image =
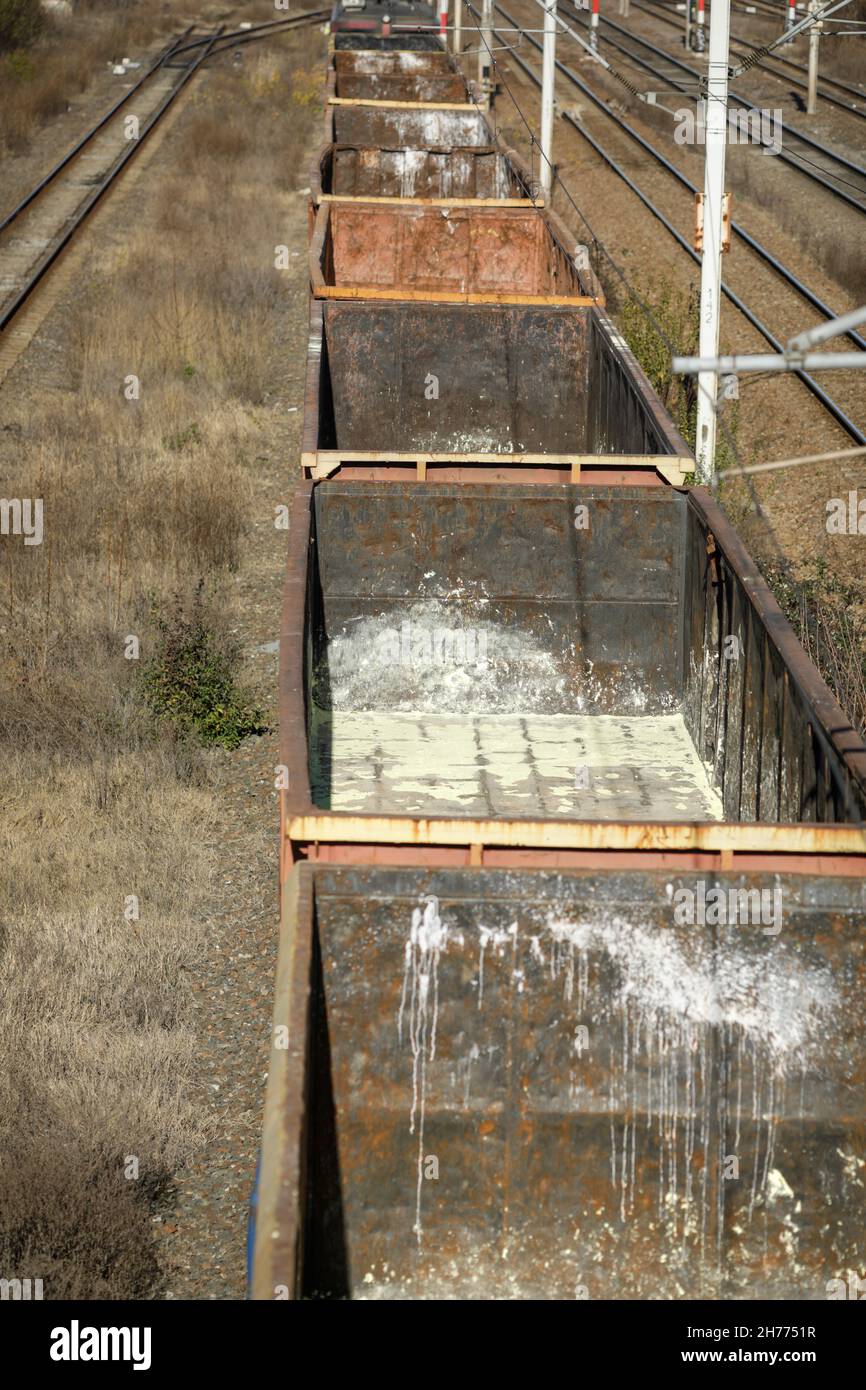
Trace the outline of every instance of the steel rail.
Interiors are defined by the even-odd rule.
[[[308,23],[315,23],[328,18],[331,12],[328,8],[315,11],[305,12],[277,20],[267,21],[247,29],[239,29],[223,35],[213,51],[219,52],[238,43],[260,38],[268,37],[271,32]],[[200,46],[206,40],[196,39],[178,49],[176,53],[183,53]]]
[[[77,143],[0,224],[0,233],[32,204],[132,96],[172,60],[183,54],[200,51],[182,70],[182,75],[151,114],[136,141],[112,164],[101,184],[82,203],[60,237],[37,264],[16,296],[0,310],[0,334],[4,331],[96,204],[112,184],[167,108],[207,59],[240,41],[268,37],[272,32],[318,22],[329,15],[329,10],[318,10],[263,23],[250,30],[240,30],[225,34],[223,25],[214,33],[204,35],[188,43],[182,43],[196,26],[191,25],[158,55],[146,72]]]
[[[732,219],[731,228],[743,240],[747,246],[802,297],[827,319],[838,319],[838,312],[829,306],[739,223]],[[592,101],[632,139],[680,183],[694,195],[700,191],[685,174],[636,130],[631,126],[590,89],[585,87],[585,91]],[[866,350],[866,339],[853,330],[845,334],[859,349]],[[573,73],[572,80],[581,81]]]
[[[134,94],[155,75],[168,58],[180,51],[179,46],[195,26],[191,24],[182,35],[172,41],[153,61],[147,70],[135,83],[79,140],[73,147],[42,179],[13,210],[0,220],[0,234],[4,231],[69,164]]]
[[[222,33],[222,27],[207,39],[199,56],[184,70],[180,79],[163,98],[148,118],[139,135],[113,163],[102,182],[82,203],[64,230],[32,271],[14,299],[0,310],[0,332],[4,331],[23,306],[50,267],[72,239],[82,223],[112,185],[125,166],[141,147],[149,133],[211,52],[213,45]]]
[[[781,261],[738,222],[731,219],[731,230],[744,241],[747,246],[793,289],[826,318],[839,318],[836,310],[831,308]],[[699,188],[661,152],[606,104],[601,98],[592,93],[588,93],[599,107],[644,150],[691,193],[702,192]],[[857,347],[866,351],[866,339],[852,331],[845,335]]]
[[[622,168],[613,156],[570,114],[564,112],[563,117],[596,151],[603,160],[624,182],[695,262],[700,263],[700,258],[686,239]],[[838,404],[808,373],[799,370],[794,373],[807,387],[826,410],[857,444],[866,444],[866,436]],[[672,172],[674,168],[619,117],[566,65],[557,59],[557,68],[607,115],[631,135]],[[784,346],[730,286],[722,282],[722,291],[732,304],[777,352],[784,352]],[[540,87],[541,79],[534,69],[512,49],[509,54],[509,61],[515,62],[536,86]],[[519,29],[515,20],[497,1],[493,6],[509,23]],[[520,30],[532,45],[540,51],[541,46],[532,35]]]
[[[866,118],[866,109],[862,109],[829,93],[820,90],[821,86],[834,86],[866,103],[866,91],[831,76],[819,76],[819,97],[861,118]],[[806,80],[800,80],[776,71],[768,64],[772,62],[780,64],[806,76],[807,66],[773,52],[769,57],[763,58],[756,66],[763,69],[780,80],[789,80],[806,90],[808,85]],[[683,32],[685,25],[676,12],[667,13],[667,7],[656,0],[633,0],[635,8]],[[731,35],[731,43],[755,51],[760,46],[739,35]]]
[[[211,42],[211,35],[204,35],[188,43],[184,42],[196,26],[192,24],[157,55],[146,71],[79,140],[67,154],[53,167],[13,210],[0,220],[0,234],[4,231],[74,159],[111,119],[161,68],[170,66],[170,60]],[[245,39],[267,37],[266,31],[284,27],[293,27],[308,22],[312,23],[327,17],[330,12],[323,9],[264,23],[249,30],[240,30],[224,35],[216,44],[212,44],[210,53],[219,52],[232,45],[236,38]]]
[[[825,188],[835,196],[861,213],[866,213],[866,201],[861,201],[837,186],[830,180],[842,178],[816,166],[804,167],[795,152],[780,149],[776,156],[804,175]],[[658,58],[680,69],[699,82],[703,74],[609,19],[604,19],[606,25],[654,53]],[[783,122],[783,133],[786,129],[795,139],[812,148],[866,180],[866,169],[843,156],[835,153],[811,137]],[[644,69],[663,82],[673,82],[676,89],[688,95],[681,83],[677,84],[673,78],[664,77],[645,59],[630,51],[617,41],[605,36],[606,42]],[[734,98],[753,112],[761,109],[743,96],[729,89],[729,98]],[[584,23],[584,13],[569,5],[572,17]],[[866,200],[866,186],[861,194]],[[761,143],[770,146],[762,137]]]

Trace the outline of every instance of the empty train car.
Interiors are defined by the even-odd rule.
[[[609,317],[587,254],[540,199],[527,172],[456,81],[454,61],[353,35],[350,61],[337,34],[328,72],[328,122],[312,185],[310,333],[302,459],[290,523],[280,648],[282,918],[251,1273],[253,1298],[454,1299],[825,1299],[828,1282],[864,1266],[866,1075],[859,1035],[866,994],[866,748],[804,652],[730,523],[709,492],[687,485],[695,461]],[[432,97],[412,106],[412,62]]]

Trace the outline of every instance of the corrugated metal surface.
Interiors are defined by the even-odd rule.
[[[335,106],[330,108],[332,137],[337,143],[361,146],[433,148],[488,147],[493,141],[490,127],[480,114],[470,110],[426,109],[350,106]]]

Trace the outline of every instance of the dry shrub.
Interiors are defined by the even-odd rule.
[[[777,557],[761,558],[760,567],[808,655],[826,681],[857,731],[866,738],[866,612],[862,588],[856,588],[836,578],[824,560],[819,559],[801,575],[795,575],[791,565]]]
[[[36,127],[67,109],[67,104],[84,92],[100,67],[133,53],[177,28],[180,11],[174,0],[163,3],[148,0],[129,9],[106,3],[78,4],[74,14],[43,16],[39,32],[21,41],[22,45],[0,56],[0,150],[25,148]]]
[[[196,1047],[187,1023],[189,992],[185,983],[199,940],[190,911],[205,887],[210,858],[203,842],[182,829],[194,823],[206,830],[211,808],[206,791],[178,785],[167,755],[150,749],[120,756],[96,752],[89,762],[41,761],[15,754],[5,757],[8,802],[0,859],[0,893],[6,914],[0,945],[0,980],[7,1059],[0,1082],[0,1120],[4,1129],[0,1171],[0,1268],[45,1280],[45,1297],[145,1297],[157,1278],[151,1208],[165,1191],[172,1173],[201,1143],[205,1133],[197,1100]],[[140,897],[140,920],[126,920],[123,908],[130,894]],[[138,1177],[127,1177],[133,1157]]]
[[[40,1112],[41,1097],[38,1091],[20,1108],[30,1115],[31,1131],[8,1136],[0,1169],[3,1203],[0,1207],[0,1250],[6,1268],[22,1272],[18,1277],[43,1280],[43,1296],[49,1300],[84,1299],[139,1299],[159,1294],[160,1268],[152,1220],[135,1189],[135,1183],[126,1180],[120,1167],[107,1168],[103,1160],[69,1140]]]
[[[311,108],[287,117],[283,99],[289,78],[257,95],[256,63],[214,68],[154,168],[146,218],[51,335],[53,390],[30,402],[14,430],[0,432],[2,495],[43,498],[45,538],[38,548],[5,537],[0,550],[0,748],[4,771],[4,815],[0,835],[0,1017],[6,1063],[0,1078],[0,1267],[4,1277],[43,1278],[46,1298],[130,1298],[159,1294],[161,1259],[154,1217],[170,1193],[172,1175],[200,1148],[207,1129],[188,980],[201,940],[219,805],[209,778],[213,755],[155,725],[141,694],[141,672],[155,646],[154,610],[176,593],[193,594],[203,576],[215,624],[244,626],[233,604],[234,579],[250,527],[254,459],[272,444],[273,400],[286,372],[280,352],[286,306],[272,248],[286,237],[275,187],[296,172],[315,117]],[[221,132],[214,113],[235,108],[252,122],[249,138]],[[140,920],[126,920],[123,907],[130,894],[140,898]],[[140,660],[125,659],[127,635],[140,637]],[[296,42],[310,68],[317,37]],[[125,384],[132,374],[140,381],[139,399],[126,399]],[[138,1158],[139,1179],[124,1176],[130,1156]]]

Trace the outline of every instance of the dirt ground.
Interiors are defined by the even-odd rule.
[[[0,740],[7,772],[7,809],[0,832],[7,917],[0,939],[0,1016],[6,1037],[20,1038],[17,1061],[0,1083],[0,1266],[45,1281],[45,1297],[244,1298],[246,1222],[255,1169],[268,1060],[277,927],[276,649],[286,532],[275,526],[276,509],[290,500],[298,463],[308,317],[307,222],[308,169],[320,139],[324,37],[318,29],[217,59],[191,86],[69,252],[42,304],[32,340],[0,386],[0,488],[5,496],[46,494],[46,544],[26,552],[4,536]],[[143,666],[159,645],[151,604],[193,593],[201,575],[216,638],[238,649],[235,678],[262,712],[269,731],[232,749],[176,743],[151,726],[132,667],[121,655],[124,633],[139,633]],[[130,407],[121,384],[133,367],[141,376],[141,402]],[[128,893],[140,901],[140,919],[124,920]],[[274,271],[275,249],[288,246],[288,270]]]
[[[575,129],[559,119],[554,127],[555,155],[560,185],[555,191],[554,207],[581,240],[599,239],[608,254],[598,256],[598,267],[615,314],[628,292],[610,261],[644,298],[664,283],[685,294],[699,286],[701,269]],[[783,553],[801,573],[812,572],[820,560],[845,584],[862,585],[864,538],[827,535],[826,500],[866,486],[866,461],[859,459],[756,476],[750,490],[741,483],[723,492],[724,502],[752,550],[761,555]],[[854,447],[852,440],[800,382],[788,377],[741,379],[735,417],[737,453],[746,465]],[[818,264],[809,244],[821,227],[821,209],[809,198],[810,218],[800,217],[799,237],[780,224],[776,206],[737,191],[733,218],[838,313],[845,313],[859,303],[854,288],[844,278],[845,259],[837,254],[838,277]],[[571,111],[691,244],[693,233],[693,195],[654,163],[577,89],[560,77],[556,93],[562,109]],[[782,341],[816,321],[817,312],[781,282],[736,238],[723,263],[723,278]],[[557,55],[698,187],[702,180],[702,153],[676,145],[662,114],[649,124],[640,105],[567,40]],[[501,84],[494,117],[505,138],[538,166],[526,126],[538,130],[540,93],[505,52],[499,57]],[[820,382],[862,428],[866,427],[866,393],[861,373],[831,372]],[[722,351],[771,351],[759,333],[726,301],[722,311]],[[775,165],[752,148],[731,149],[729,180],[743,163]],[[802,208],[806,193],[796,172],[773,170]],[[511,0],[505,7],[523,22],[531,22],[532,0]],[[659,43],[663,32],[659,23],[641,14],[639,23]],[[540,56],[523,43],[519,54],[539,71]],[[833,224],[822,235],[833,244]],[[845,227],[847,236],[856,238],[859,230]]]

